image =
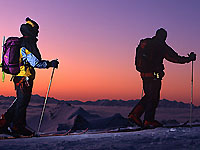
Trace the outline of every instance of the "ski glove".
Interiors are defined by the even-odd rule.
[[[191,61],[195,61],[196,59],[196,54],[194,52],[190,52],[192,53],[188,54],[190,62]]]
[[[49,62],[48,63],[48,69],[49,67],[58,68],[58,64],[59,64],[58,60],[53,60]]]

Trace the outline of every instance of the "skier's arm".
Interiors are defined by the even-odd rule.
[[[48,65],[49,61],[45,60],[41,60],[41,61],[39,60],[30,52],[24,47],[22,47],[21,50],[22,58],[23,62],[27,62],[25,61],[29,62],[30,65],[35,68],[46,68],[50,67]]]
[[[181,56],[177,55],[179,54],[175,52],[170,46],[166,45],[165,48],[165,56],[164,54],[165,59],[171,62],[176,63],[182,64],[187,63],[189,63],[191,61],[189,57]]]

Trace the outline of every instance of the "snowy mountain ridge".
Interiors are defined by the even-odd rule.
[[[89,101],[83,102],[79,100],[60,100],[50,97],[48,99],[48,103],[54,103],[54,104],[60,101],[61,101],[68,104],[68,105],[72,104],[73,105],[88,105],[105,106],[129,106],[131,107],[137,104],[139,100],[138,99],[134,100],[126,100],[128,101],[122,100],[117,100],[101,99],[94,101]],[[171,101],[172,100],[162,99],[159,103],[159,107],[172,108],[188,108],[190,107],[190,103],[187,103],[179,102],[175,100]],[[0,105],[5,104],[9,104],[16,98],[12,96],[9,97],[6,97],[2,95],[0,95]],[[32,95],[31,99],[31,103],[41,103],[41,107],[42,107],[45,97],[44,97],[37,95]],[[195,108],[200,108],[200,106],[192,106]]]

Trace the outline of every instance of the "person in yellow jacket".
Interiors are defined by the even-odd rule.
[[[7,111],[3,114],[1,119],[0,120],[0,132],[8,132],[7,128],[10,127],[12,134],[23,135],[32,135],[33,133],[34,132],[26,128],[26,110],[31,98],[33,85],[33,81],[35,77],[35,72],[34,68],[47,68],[51,67],[58,68],[59,61],[55,60],[50,61],[44,60],[42,60],[41,55],[37,46],[37,41],[38,41],[37,37],[39,32],[39,25],[33,20],[31,20],[28,16],[26,19],[26,24],[22,24],[20,28],[20,30],[23,36],[22,39],[21,37],[22,41],[20,52],[20,56],[19,60],[20,64],[20,73],[14,77],[13,81],[14,81],[16,93],[16,98]]]

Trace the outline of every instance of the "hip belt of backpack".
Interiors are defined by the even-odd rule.
[[[140,73],[141,77],[145,78],[146,77],[151,77],[157,79],[159,79],[163,77],[163,75],[162,74],[157,72],[152,72],[154,73],[141,73],[141,75]]]
[[[28,87],[31,85],[29,84],[29,77],[24,77],[20,81],[16,83],[16,86],[20,86],[22,88],[24,85],[24,84]],[[25,83],[23,84],[23,83]]]

